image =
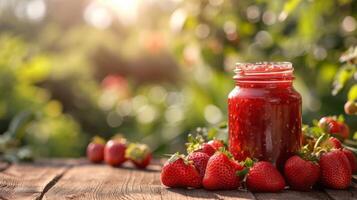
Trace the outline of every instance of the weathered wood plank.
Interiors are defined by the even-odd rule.
[[[254,195],[251,193],[247,191],[232,190],[228,191],[207,191],[203,189],[197,189],[191,190],[183,189],[179,189],[163,188],[162,191],[161,195],[162,199],[175,200],[190,199],[194,200],[199,199],[213,199],[238,200],[242,200],[255,199]]]
[[[145,171],[132,169],[129,163],[122,168],[114,168],[104,165],[94,165],[88,164],[86,165],[77,166],[71,169],[44,195],[44,199],[89,199],[148,199],[152,200],[159,199],[200,199],[204,198],[209,199],[254,199],[254,196],[250,192],[228,191],[210,192],[203,190],[170,189],[162,186],[159,179],[160,175],[160,165],[151,165],[149,169]]]
[[[44,199],[89,199],[160,199],[161,187],[159,179],[157,178],[159,173],[160,167],[159,165],[151,165],[148,171],[135,170],[127,165],[122,168],[114,168],[104,165],[97,165],[88,164],[77,166],[71,169],[58,181],[56,185],[52,188],[44,195]]]
[[[325,191],[332,199],[337,200],[356,200],[357,198],[357,184],[354,182],[352,182],[351,187],[347,190],[339,190],[325,189]]]
[[[84,160],[77,160],[47,160],[38,162],[34,164],[28,164],[12,165],[0,173],[0,199],[45,199],[49,200],[64,199],[89,199],[148,199],[152,200],[161,199],[177,200],[188,199],[268,199],[316,200],[331,199],[341,200],[348,199],[356,199],[357,184],[353,183],[352,187],[348,190],[331,190],[327,189],[308,192],[302,192],[287,190],[280,193],[252,193],[245,191],[208,191],[201,189],[197,190],[177,189],[166,188],[162,186],[159,179],[162,162],[156,160],[154,164],[149,167],[149,170],[135,170],[129,162],[121,168],[113,168],[103,164],[95,165],[91,164]]]
[[[257,200],[275,200],[279,199],[284,200],[290,199],[288,200],[330,200],[330,197],[326,194],[323,192],[316,190],[308,192],[302,192],[290,190],[284,190],[283,192],[277,193],[256,193],[254,194]]]
[[[5,170],[0,173],[0,199],[40,199],[44,191],[49,189],[49,186],[65,172],[69,165],[52,165],[47,163],[46,165],[38,164],[24,164],[12,165]]]

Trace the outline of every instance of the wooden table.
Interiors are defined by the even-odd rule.
[[[134,169],[129,163],[120,168],[114,168],[101,164],[96,165],[88,163],[85,159],[77,160],[70,160],[44,160],[33,163],[13,164],[0,164],[0,200],[27,199],[44,199],[48,200],[65,199],[71,200],[76,199],[148,199],[152,200],[157,199],[218,199],[280,199],[284,200],[289,199],[303,200],[322,199],[334,199],[338,200],[351,199],[357,199],[357,187],[355,183],[347,190],[337,190],[323,189],[310,192],[300,192],[287,190],[281,193],[253,193],[246,191],[220,191],[212,192],[203,190],[171,189],[163,187],[159,181],[161,164],[157,161],[152,165],[146,171]]]

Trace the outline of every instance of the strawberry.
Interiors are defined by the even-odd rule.
[[[344,106],[344,109],[346,114],[351,115],[357,114],[357,101],[347,101]]]
[[[213,148],[210,144],[204,143],[203,143],[200,148],[201,149],[196,150],[196,152],[201,152],[205,153],[209,156],[211,156],[216,152],[215,148]]]
[[[322,154],[320,158],[319,163],[321,171],[321,181],[324,186],[334,189],[346,189],[350,184],[352,176],[351,171],[351,167],[348,159],[342,150],[332,150],[332,151]]]
[[[250,191],[257,192],[278,192],[283,190],[285,186],[285,181],[283,177],[277,169],[269,162],[264,161],[261,161],[254,163],[253,167],[251,167],[247,175],[246,179],[246,183],[247,187]]]
[[[304,160],[304,159],[298,156],[291,156],[286,162],[284,168],[284,173],[286,180],[292,189],[300,190],[305,191],[310,190],[315,183],[319,180],[320,176],[320,168],[318,164],[308,160]]]
[[[86,152],[88,160],[94,163],[98,163],[103,161],[104,157],[104,147],[105,141],[101,138],[97,136],[96,137],[95,136],[89,144],[88,144]]]
[[[194,165],[198,171],[202,179],[203,179],[205,172],[208,161],[210,157],[206,153],[200,152],[194,152],[188,155],[188,160],[192,161]]]
[[[327,131],[329,132],[327,133],[336,134],[340,131],[341,127],[340,128],[340,123],[334,120],[330,120],[332,121],[329,121],[327,127],[328,127]]]
[[[126,150],[125,155],[125,157],[131,161],[137,168],[144,169],[150,164],[152,158],[152,154],[150,149],[147,145],[143,144],[131,143]]]
[[[225,146],[224,145],[222,141],[217,139],[212,139],[214,140],[211,140],[207,143],[210,145],[217,151],[221,148]]]
[[[205,143],[203,137],[200,135],[195,136],[197,137],[193,137],[190,133],[188,136],[188,143],[186,143],[188,155],[189,154],[193,152],[201,152],[205,153],[210,156],[212,156],[216,151],[216,149],[211,145],[207,143]]]
[[[344,139],[347,139],[349,136],[350,131],[349,128],[345,123],[339,122],[340,128],[340,130],[337,134]]]
[[[345,155],[348,159],[350,164],[351,169],[351,173],[354,174],[356,172],[357,168],[357,160],[353,152],[347,149],[344,149],[342,150]]]
[[[243,169],[243,167],[239,165],[236,161],[231,158],[232,156],[227,152],[217,152],[210,158],[207,164],[206,171],[203,180],[203,188],[210,190],[217,190],[221,189],[224,190],[237,189],[240,185],[240,179],[236,172]]]
[[[330,137],[328,141],[331,146],[336,149],[342,149],[342,145],[340,141],[338,141],[340,140],[334,137]]]
[[[202,182],[199,173],[196,169],[192,163],[185,159],[184,155],[180,155],[177,153],[171,156],[171,157],[164,165],[161,172],[161,180],[162,184],[168,187],[194,188],[198,188],[201,187]]]
[[[349,128],[341,119],[337,119],[337,117],[333,116],[327,116],[329,117],[325,117],[321,118],[318,124],[318,126],[324,130],[328,133],[341,138],[343,139],[347,139],[349,136]]]
[[[125,154],[126,148],[127,148],[126,144],[126,140],[122,138],[115,138],[117,139],[112,139],[107,142],[105,146],[104,153],[104,159],[106,163],[112,166],[119,166],[126,161]]]

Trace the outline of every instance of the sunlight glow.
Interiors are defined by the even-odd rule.
[[[131,1],[123,0],[95,0],[99,3],[107,7],[107,8],[112,10],[117,16],[121,23],[125,25],[129,25],[135,23],[137,19],[138,11],[141,0],[129,0]]]
[[[91,2],[86,8],[84,12],[84,18],[87,23],[95,27],[100,29],[104,29],[110,26],[112,21],[111,17],[106,8],[97,4],[96,2]]]

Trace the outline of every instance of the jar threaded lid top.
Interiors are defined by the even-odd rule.
[[[292,67],[292,63],[288,62],[257,62],[253,63],[236,63],[236,66],[234,71],[236,74],[234,77],[235,80],[240,81],[280,81],[278,82],[285,81],[291,81],[294,79],[293,72],[294,68]]]

